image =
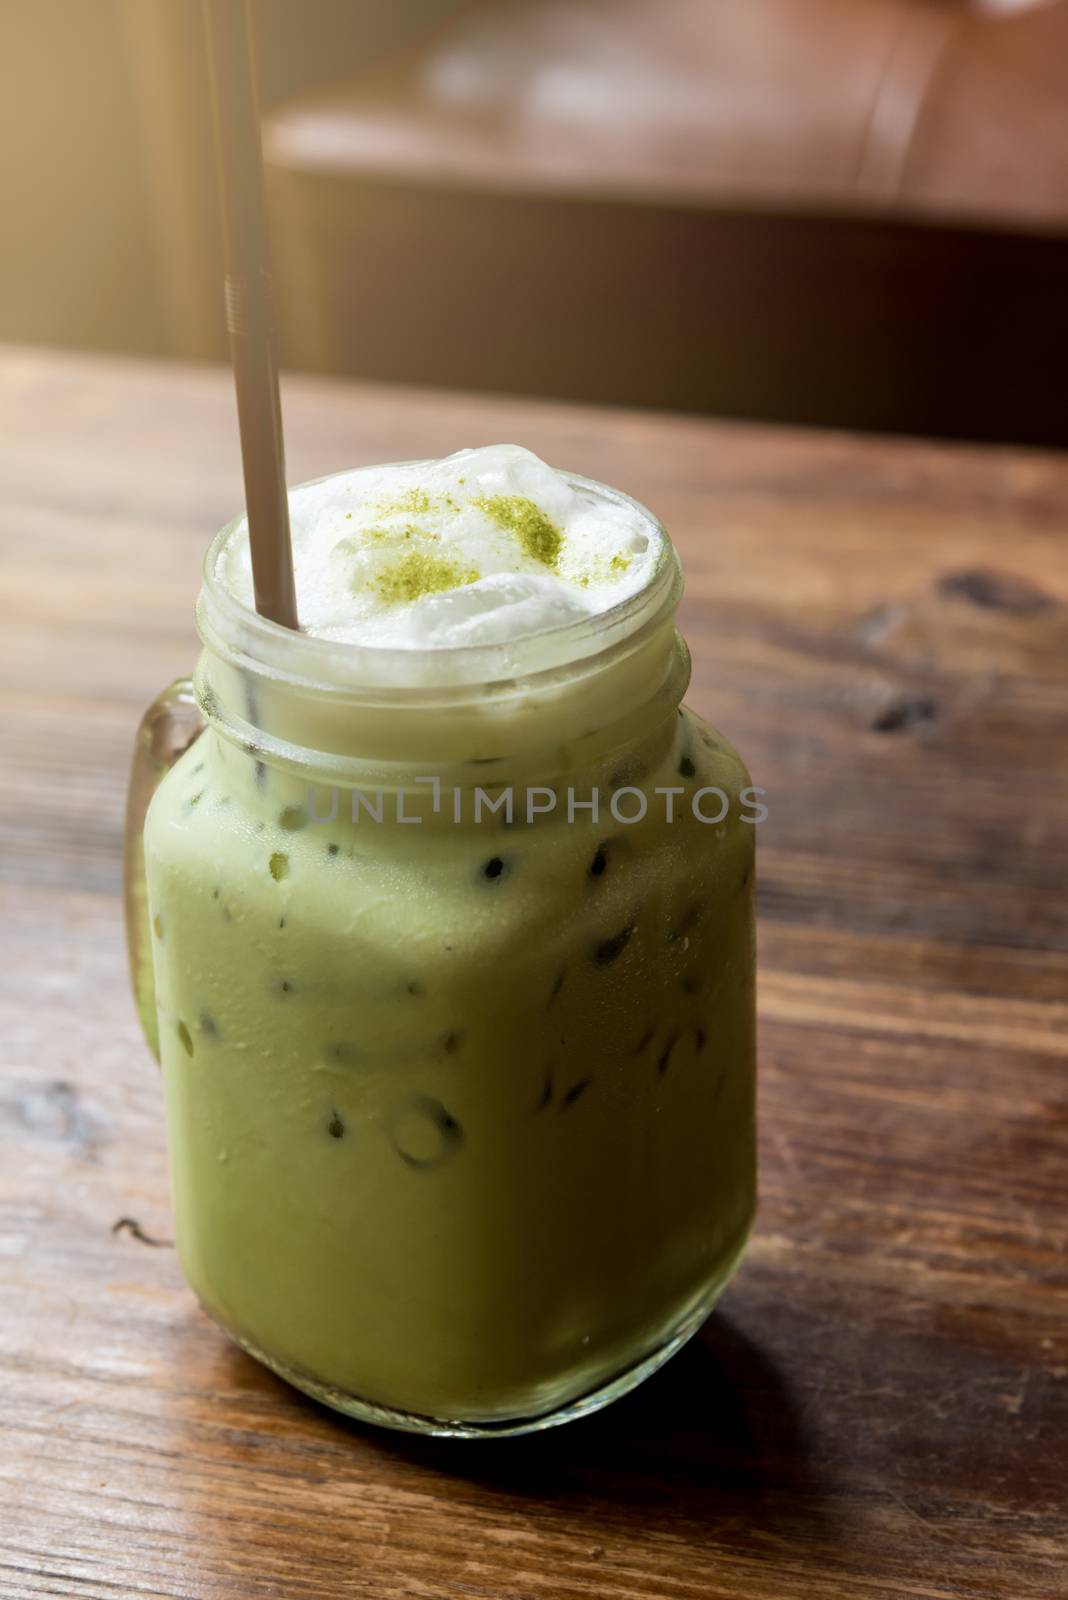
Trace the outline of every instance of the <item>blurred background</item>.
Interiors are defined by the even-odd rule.
[[[283,354],[289,366],[360,377],[858,428],[1057,445],[1068,443],[1068,0],[335,0],[254,0]],[[200,360],[225,359],[217,208],[200,7],[194,0],[0,0],[0,149],[6,228],[0,260],[0,340]]]

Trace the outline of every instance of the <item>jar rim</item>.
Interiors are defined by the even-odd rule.
[[[421,648],[360,644],[295,632],[254,611],[224,586],[217,570],[228,543],[247,521],[244,512],[227,523],[213,538],[204,557],[201,589],[196,606],[196,626],[206,648],[225,657],[237,657],[248,671],[331,696],[411,700],[414,692],[422,703],[443,703],[468,696],[523,688],[567,672],[598,669],[620,652],[625,653],[675,613],[684,580],[678,555],[663,525],[645,506],[622,491],[579,474],[561,472],[568,484],[635,509],[657,535],[660,552],[648,582],[606,610],[494,642]],[[338,471],[290,487],[290,496],[345,473]],[[416,461],[389,464],[418,467],[430,462]]]

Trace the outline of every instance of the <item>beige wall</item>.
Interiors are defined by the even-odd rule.
[[[0,253],[0,339],[163,354],[210,356],[224,353],[220,298],[217,223],[200,11],[196,0],[0,0],[0,193],[4,197]],[[373,58],[457,7],[457,0],[254,0],[262,84],[267,103]]]

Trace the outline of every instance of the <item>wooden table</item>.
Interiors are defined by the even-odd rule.
[[[141,706],[194,658],[191,610],[203,546],[240,501],[232,401],[224,374],[10,352],[0,363],[0,516],[3,533],[2,1009],[0,1013],[0,1596],[187,1597],[486,1596],[509,1600],[964,1596],[1052,1600],[1065,1589],[1068,1031],[1068,540],[1068,462],[1049,456],[817,436],[615,412],[291,382],[286,395],[291,477],[506,437],[633,492],[659,510],[679,541],[690,577],[683,621],[695,653],[692,701],[745,750],[772,809],[760,839],[763,1210],[744,1270],[700,1338],[642,1390],[599,1417],[541,1437],[479,1444],[423,1442],[350,1425],[291,1392],[224,1341],[184,1289],[174,1252],[113,1228],[125,1216],[157,1242],[171,1233],[160,1088],[128,1002],[119,911],[120,830],[128,749]]]

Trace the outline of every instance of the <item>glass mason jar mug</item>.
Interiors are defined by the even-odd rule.
[[[609,612],[505,643],[440,650],[366,648],[292,633],[254,614],[223,588],[216,569],[234,523],[209,548],[196,616],[203,646],[194,686],[174,685],[145,716],[131,783],[127,896],[131,962],[143,1024],[163,1066],[178,1247],[186,1276],[206,1310],[253,1355],[300,1388],[349,1414],[416,1431],[475,1436],[540,1428],[606,1404],[660,1365],[702,1322],[739,1261],[755,1204],[753,810],[740,757],[684,707],[690,660],[674,625],[682,575],[668,540],[650,584]]]

